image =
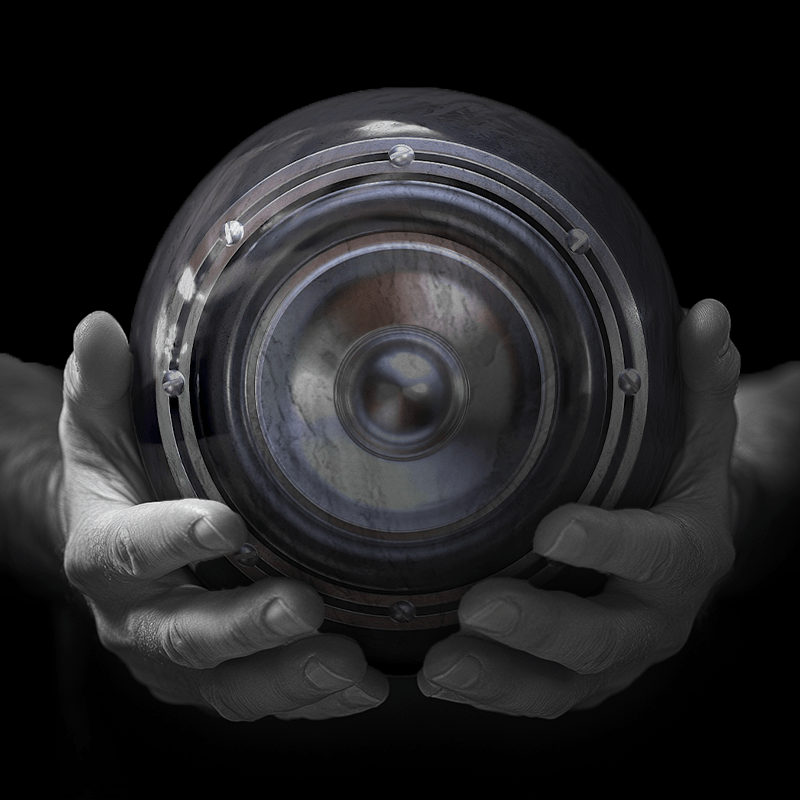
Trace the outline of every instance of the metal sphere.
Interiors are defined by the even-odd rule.
[[[390,89],[335,97],[291,113],[254,134],[214,168],[181,208],[155,254],[139,295],[131,338],[135,364],[133,407],[143,462],[159,498],[206,497],[229,504],[246,520],[251,539],[241,553],[194,566],[197,575],[211,588],[224,588],[278,575],[309,582],[326,601],[326,629],[357,638],[372,663],[393,674],[414,672],[431,644],[457,629],[458,601],[475,582],[498,574],[586,594],[599,586],[598,575],[549,562],[531,552],[534,529],[545,515],[565,502],[645,507],[652,503],[672,457],[680,403],[676,334],[681,315],[665,260],[651,231],[628,196],[587,154],[550,126],[518,110],[481,97],[434,89]]]

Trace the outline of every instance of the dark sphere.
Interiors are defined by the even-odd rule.
[[[457,629],[457,604],[470,585],[498,574],[583,594],[599,590],[601,575],[548,562],[531,551],[536,524],[549,512],[568,501],[611,507],[649,507],[670,464],[679,424],[680,388],[676,335],[681,313],[665,260],[649,227],[625,192],[579,147],[546,124],[516,109],[480,97],[435,89],[386,89],[336,97],[296,111],[266,126],[234,150],[204,179],[177,214],[153,258],[137,303],[131,339],[135,360],[134,413],[143,461],[158,498],[203,497],[225,502],[249,524],[250,542],[235,556],[195,565],[197,576],[212,589],[230,587],[277,575],[310,582],[326,601],[325,629],[359,640],[370,662],[392,674],[415,672],[429,646]]]

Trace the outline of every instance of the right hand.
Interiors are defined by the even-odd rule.
[[[74,350],[65,370],[60,435],[63,458],[63,480],[55,490],[65,547],[64,564],[68,579],[85,596],[93,612],[101,643],[125,662],[134,677],[163,702],[211,708],[228,720],[252,720],[267,716],[320,719],[353,714],[379,705],[389,692],[386,677],[367,664],[358,645],[348,638],[317,633],[325,615],[322,600],[310,586],[287,579],[265,579],[243,588],[211,592],[200,585],[186,565],[236,552],[245,541],[246,531],[240,517],[223,504],[198,498],[154,503],[138,452],[129,411],[130,355],[125,334],[113,318],[100,311],[85,318],[75,331]]]

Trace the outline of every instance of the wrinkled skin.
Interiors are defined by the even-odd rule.
[[[239,516],[220,503],[195,499],[154,503],[137,449],[129,411],[130,356],[123,331],[111,317],[99,311],[85,319],[75,332],[74,351],[65,369],[60,435],[64,464],[59,500],[66,539],[65,568],[68,579],[88,599],[102,644],[121,658],[135,677],[163,702],[209,707],[228,720],[252,720],[269,715],[321,718],[343,716],[379,705],[389,692],[385,676],[368,666],[358,646],[347,638],[316,633],[325,616],[322,600],[308,585],[288,580],[263,580],[245,588],[216,592],[202,588],[186,565],[239,550],[247,534]]]
[[[387,678],[367,665],[360,648],[348,638],[318,633],[325,608],[310,586],[286,579],[266,579],[240,589],[209,591],[200,586],[186,565],[237,551],[246,538],[239,516],[220,503],[195,499],[155,503],[138,455],[129,409],[130,357],[124,333],[112,317],[98,311],[79,324],[64,378],[64,402],[60,424],[64,476],[54,487],[65,546],[64,563],[68,579],[88,599],[102,644],[120,657],[136,678],[163,702],[203,706],[232,721],[268,717],[324,719],[357,713],[378,706],[388,694]],[[717,301],[704,301],[690,310],[680,330],[687,433],[654,509],[607,511],[576,505],[558,508],[536,529],[534,550],[562,562],[609,573],[605,591],[590,599],[537,589],[515,579],[488,579],[467,592],[460,607],[461,632],[432,647],[417,681],[423,694],[508,714],[553,717],[570,709],[589,707],[627,686],[649,666],[677,652],[686,641],[700,607],[733,562],[731,452],[736,423],[733,402],[739,371],[739,355],[729,340],[729,315]]]

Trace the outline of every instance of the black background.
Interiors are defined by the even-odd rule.
[[[728,306],[745,372],[759,371],[798,356],[791,277],[796,268],[796,229],[787,200],[786,85],[773,51],[755,61],[741,41],[749,34],[708,24],[687,34],[631,27],[621,43],[602,39],[587,19],[531,28],[518,38],[476,19],[469,35],[387,10],[341,38],[314,16],[321,30],[308,40],[302,30],[225,14],[167,33],[154,21],[147,34],[127,36],[124,16],[76,39],[67,30],[57,44],[32,38],[29,55],[42,69],[8,73],[6,182],[11,208],[6,210],[0,348],[23,359],[64,366],[75,325],[93,309],[109,310],[128,330],[140,281],[162,233],[192,188],[220,158],[251,133],[286,112],[334,94],[384,86],[429,85],[481,94],[523,108],[560,129],[592,154],[630,193],[650,223],[667,256],[683,306],[714,296]],[[395,789],[407,794],[484,778],[502,792],[622,788],[642,793],[652,786],[755,776],[767,792],[789,761],[790,736],[780,728],[794,713],[794,568],[791,560],[747,596],[718,602],[699,623],[686,649],[599,708],[549,721],[517,719],[424,699],[412,681],[398,682],[382,708],[357,717],[321,723],[221,723],[189,710],[160,705],[81,631],[81,614],[29,598],[12,585],[5,586],[8,717],[12,740],[7,775],[23,769],[30,780],[55,781],[65,796],[172,796],[172,787],[203,797],[208,786],[222,780],[226,794],[270,793],[278,786],[374,794]]]

